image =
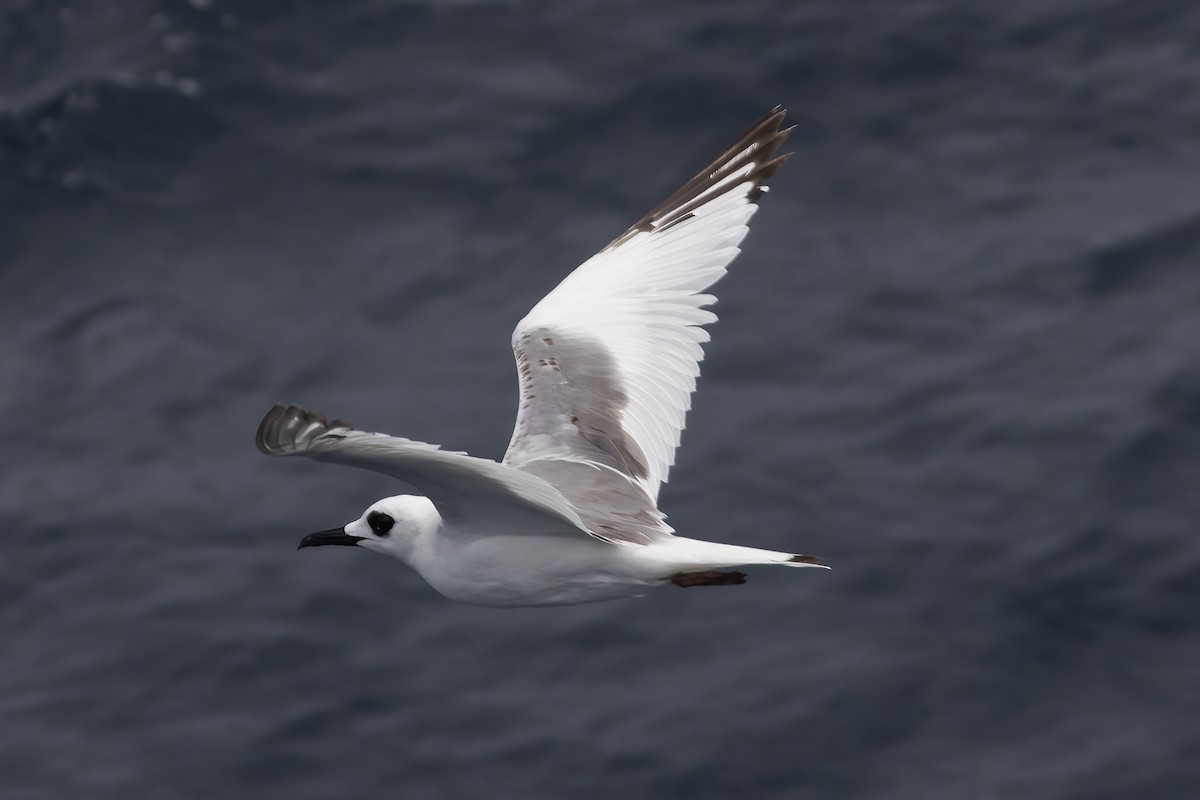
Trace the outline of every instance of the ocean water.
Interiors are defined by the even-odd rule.
[[[1091,800],[1200,797],[1200,16],[1188,2],[464,2],[141,0],[106,4],[4,0],[0,19],[0,798],[181,798],[1010,798]],[[501,457],[517,406],[510,329],[559,279],[709,161],[741,128],[779,102],[790,108],[795,155],[775,179],[720,295],[703,377],[662,505],[681,534],[824,555],[832,572],[755,570],[744,587],[659,591],[643,599],[567,608],[498,611],[449,603],[393,561],[348,549],[294,551],[300,535],[347,521],[395,486],[384,478],[322,464],[264,459],[251,443],[260,416],[278,400],[482,456]]]

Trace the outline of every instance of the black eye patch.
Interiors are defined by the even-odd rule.
[[[368,525],[377,536],[383,537],[388,535],[394,524],[394,519],[390,516],[384,513],[375,511],[369,514],[367,518]]]

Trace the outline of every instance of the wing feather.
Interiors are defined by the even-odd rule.
[[[701,326],[717,320],[706,307],[716,299],[705,291],[721,277],[738,252],[767,181],[788,156],[775,156],[790,129],[780,129],[786,111],[778,107],[759,120],[710,165],[560,283],[517,326],[512,341],[520,380],[521,398],[516,425],[503,463],[537,472],[560,489],[587,519],[585,503],[597,501],[574,469],[557,472],[546,465],[555,461],[591,463],[616,472],[640,488],[646,509],[654,511],[660,484],[666,481],[685,422],[708,334]],[[659,531],[670,532],[658,514]]]
[[[328,421],[324,415],[295,406],[276,405],[264,416],[256,435],[256,445],[262,453],[279,456],[305,456],[316,460],[354,466],[391,476],[412,486],[430,498],[444,518],[471,516],[476,519],[511,518],[514,511],[554,519],[583,533],[591,534],[578,513],[562,494],[542,478],[487,459],[474,458],[464,453],[445,451],[432,444],[358,430],[340,420]]]

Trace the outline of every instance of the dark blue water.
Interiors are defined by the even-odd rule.
[[[682,798],[1191,798],[1200,794],[1200,13],[1185,2],[776,3],[168,2],[74,3],[6,0],[0,11],[0,798],[56,798],[611,797]],[[396,487],[383,478],[315,463],[265,460],[251,445],[258,419],[276,400],[300,403],[375,428],[499,458],[517,403],[508,338],[515,321],[568,271],[688,178],[749,122],[778,102],[791,108],[795,156],[777,177],[731,275],[719,286],[721,316],[663,508],[682,534],[826,556],[831,574],[760,569],[747,585],[573,608],[498,611],[451,604],[391,560],[347,549],[294,552],[300,534],[344,522]]]

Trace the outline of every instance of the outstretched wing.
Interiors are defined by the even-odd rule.
[[[256,433],[256,445],[264,454],[281,456],[300,455],[318,460],[359,467],[394,477],[410,485],[429,497],[444,518],[467,518],[493,522],[523,515],[542,520],[548,518],[583,533],[591,533],[571,505],[556,488],[536,476],[493,461],[441,450],[438,446],[382,434],[361,431],[340,420],[329,422],[324,415],[294,406],[276,405],[265,415]]]
[[[720,157],[630,229],[572,272],[517,325],[512,342],[519,375],[521,395],[517,422],[503,463],[539,474],[560,489],[587,521],[594,498],[581,495],[587,485],[573,465],[590,464],[595,480],[636,485],[640,490],[641,514],[656,515],[657,493],[673,462],[708,336],[701,326],[717,319],[706,307],[716,299],[704,292],[722,276],[737,253],[766,182],[788,157],[774,155],[790,130],[779,129],[786,111],[777,108],[756,122]],[[642,525],[669,531],[658,516],[654,526],[645,518]]]

